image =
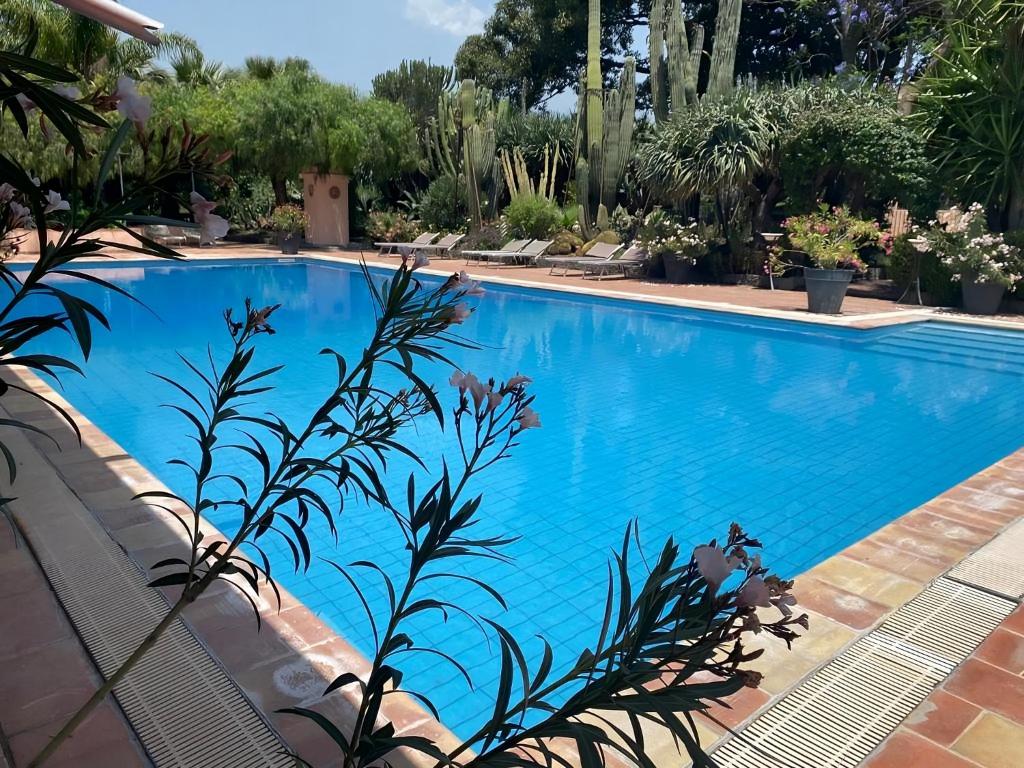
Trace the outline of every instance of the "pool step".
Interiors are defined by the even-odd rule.
[[[1024,334],[997,332],[983,330],[978,332],[953,329],[943,329],[924,324],[884,335],[865,344],[865,349],[909,358],[949,364],[969,368],[1024,376]]]

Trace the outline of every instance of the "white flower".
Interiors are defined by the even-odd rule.
[[[6,203],[12,200],[15,192],[14,188],[11,184],[4,182],[6,183],[0,184],[0,204]]]
[[[771,599],[772,595],[770,590],[763,580],[760,576],[753,576],[742,586],[738,593],[737,599],[740,607],[770,607],[772,604]]]
[[[53,92],[67,99],[74,101],[80,99],[82,95],[80,89],[72,85],[58,85],[52,88]]]
[[[113,97],[118,101],[117,110],[122,117],[133,122],[141,128],[151,116],[151,99],[138,93],[135,82],[131,77],[123,76],[118,79],[117,89]]]
[[[190,206],[196,223],[200,225],[200,245],[207,244],[214,244],[216,240],[225,236],[230,228],[229,222],[221,216],[211,213],[219,204],[215,202],[208,201],[198,192],[193,191],[190,195]]]
[[[451,307],[449,314],[448,321],[453,324],[462,324],[472,313],[472,311],[468,305],[462,302],[461,302]]]
[[[522,411],[516,419],[521,430],[532,428],[537,428],[541,427],[539,415],[531,408],[527,406]]]
[[[62,199],[59,193],[54,190],[51,190],[46,193],[46,204],[44,210],[45,213],[70,210],[70,205],[68,201]]]
[[[414,270],[418,268],[429,266],[430,261],[426,254],[417,251],[410,269]]]

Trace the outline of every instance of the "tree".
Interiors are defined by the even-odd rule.
[[[374,97],[405,106],[415,121],[417,128],[424,128],[428,120],[437,114],[438,101],[442,93],[450,89],[454,83],[455,75],[453,68],[433,64],[429,61],[413,60],[401,62],[398,68],[386,71],[375,76],[372,83]]]

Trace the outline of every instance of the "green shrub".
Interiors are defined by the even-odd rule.
[[[429,231],[451,232],[465,229],[467,219],[466,186],[453,176],[443,175],[431,182],[420,200],[418,211],[423,226]]]
[[[492,224],[486,224],[475,232],[470,232],[461,243],[462,250],[497,250],[503,245],[506,239],[498,227]]]
[[[562,214],[557,204],[541,195],[520,194],[512,200],[504,212],[504,226],[506,235],[512,238],[546,239],[562,226]]]
[[[388,211],[373,211],[368,216],[366,231],[372,242],[389,242],[396,243],[411,242],[420,232],[420,227],[402,212]]]
[[[902,290],[912,282],[915,276],[915,265],[920,257],[920,269],[921,289],[928,303],[938,306],[957,306],[960,302],[960,282],[953,280],[953,271],[945,266],[935,254],[928,252],[920,254],[909,241],[911,235],[903,235],[895,239],[889,258],[887,274]],[[916,295],[911,298],[916,301]]]
[[[284,204],[275,208],[270,217],[270,225],[275,231],[287,233],[301,233],[309,226],[308,216],[301,207],[291,204]]]
[[[548,255],[568,255],[573,253],[578,249],[583,246],[583,241],[581,237],[572,231],[564,230],[554,236],[552,244],[547,250]]]

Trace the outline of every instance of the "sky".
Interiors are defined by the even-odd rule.
[[[396,66],[404,59],[431,59],[434,63],[450,65],[459,46],[467,35],[480,31],[494,6],[494,0],[122,0],[124,5],[164,23],[166,30],[181,32],[196,40],[207,57],[237,67],[251,54],[275,57],[299,56],[308,59],[323,77],[369,92],[373,75]]]

